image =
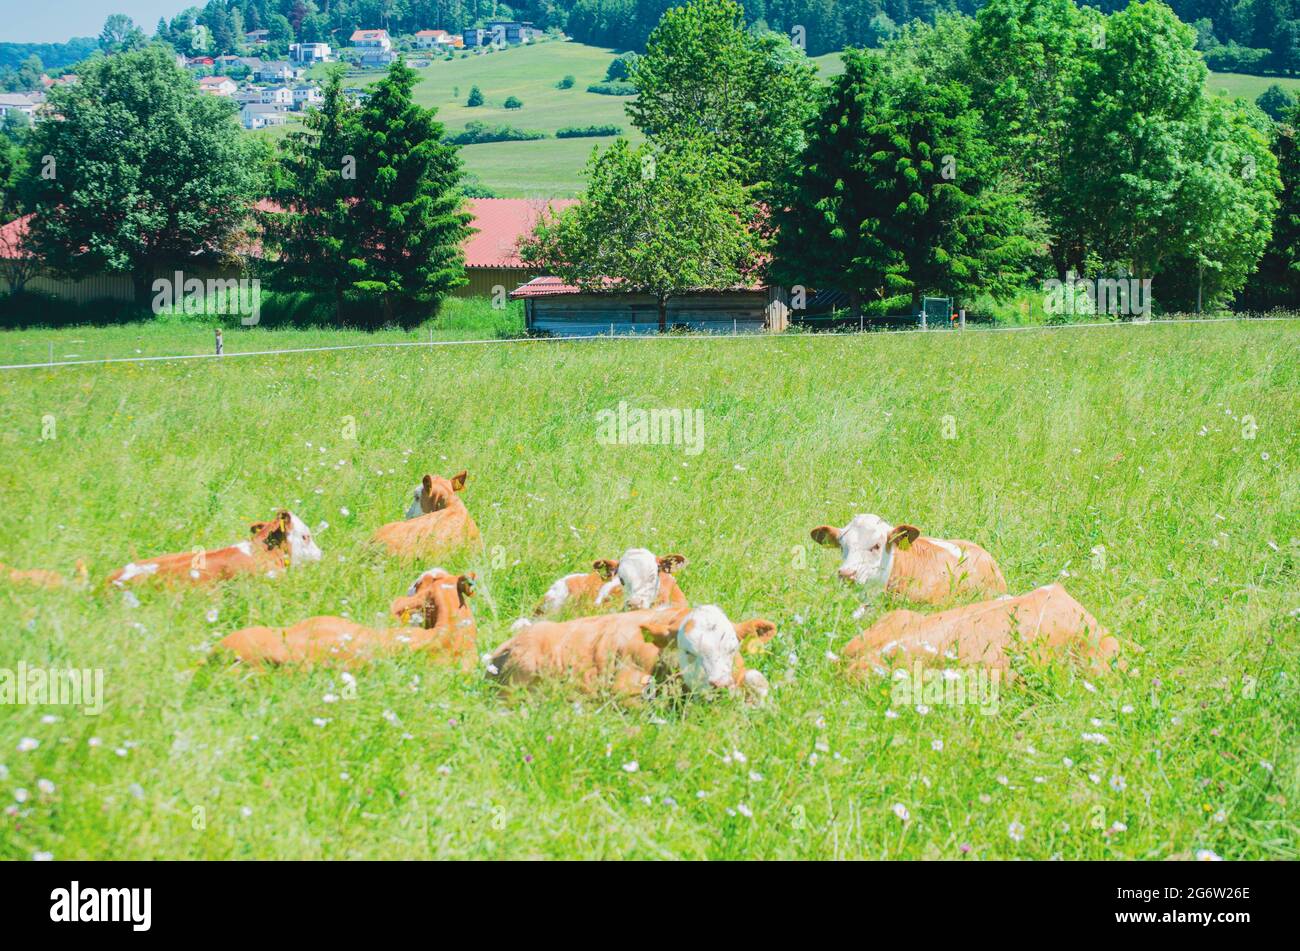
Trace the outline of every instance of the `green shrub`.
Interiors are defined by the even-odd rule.
[[[589,85],[586,90],[591,93],[616,96],[630,96],[637,94],[637,89],[634,84],[626,82],[603,82]]]
[[[563,90],[570,89],[574,87],[576,83],[576,79],[572,74],[564,76],[556,85],[556,88]]]
[[[555,134],[556,139],[591,137],[620,136],[623,132],[622,126],[607,124],[605,125],[577,126],[569,126],[558,129]]]
[[[507,97],[504,103],[504,108],[511,110],[521,109],[523,106],[523,102],[514,95]]]
[[[473,85],[469,94],[467,102],[467,107],[479,107],[484,105],[485,99],[482,92],[477,85]]]
[[[504,124],[491,125],[481,121],[473,120],[467,123],[463,131],[449,136],[447,141],[457,145],[467,145],[494,142],[536,140],[548,137],[545,132],[534,130],[526,130]]]

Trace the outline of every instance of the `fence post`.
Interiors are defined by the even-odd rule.
[[[737,318],[733,318],[733,335],[738,335],[738,329]]]
[[[54,360],[54,350],[53,341],[49,341],[49,364],[53,366]]]
[[[961,308],[959,312],[960,318],[960,329],[963,330],[966,328],[966,312],[965,308]]]
[[[928,329],[927,317],[924,307],[920,314],[921,324],[921,328],[923,331]]]
[[[222,330],[219,328],[215,328],[215,352],[218,356],[223,355],[224,350]]]

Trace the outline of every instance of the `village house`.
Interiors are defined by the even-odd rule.
[[[256,79],[263,82],[285,83],[294,81],[303,75],[305,71],[286,61],[264,62],[256,72]]]
[[[262,45],[269,42],[269,30],[265,29],[260,29],[256,30],[245,32],[245,40],[248,45]]]
[[[0,93],[0,118],[11,112],[19,113],[32,119],[44,98],[32,93]]]
[[[202,92],[225,97],[233,96],[238,88],[237,84],[227,76],[205,76],[199,80],[199,86]]]
[[[311,64],[330,61],[332,57],[331,47],[325,43],[294,43],[289,46],[289,56],[292,61],[304,64]]]
[[[241,110],[241,122],[245,129],[256,130],[271,126],[283,124],[286,120],[285,113],[288,107],[275,104],[253,103],[246,103]]]
[[[319,87],[311,84],[301,84],[292,88],[293,108],[300,111],[310,107],[320,105],[323,101],[323,95]]]
[[[295,97],[293,89],[287,86],[273,86],[260,89],[260,103],[276,106],[281,111],[286,111],[294,107]]]
[[[459,38],[454,38],[447,30],[419,30],[414,35],[414,46],[419,49],[449,49],[455,47]]]
[[[199,71],[207,69],[213,69],[215,65],[215,61],[213,57],[205,56],[195,56],[187,59],[185,65],[188,70],[193,71]]]
[[[398,54],[393,50],[391,38],[386,30],[355,30],[350,39],[354,56],[361,66],[388,66],[397,59]]]

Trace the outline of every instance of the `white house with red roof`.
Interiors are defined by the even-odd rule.
[[[448,31],[439,29],[417,31],[414,35],[414,45],[420,49],[447,49],[455,46],[455,39]]]

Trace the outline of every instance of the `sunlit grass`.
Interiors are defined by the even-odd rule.
[[[1202,848],[1229,858],[1300,858],[1297,665],[1300,325],[1263,323],[897,336],[630,340],[333,353],[11,372],[0,375],[0,562],[70,571],[83,558],[95,580],[134,557],[228,543],[284,504],[316,527],[325,560],[276,580],[252,578],[205,591],[141,590],[137,608],[95,589],[54,593],[0,587],[0,665],[103,668],[108,702],[98,718],[68,708],[0,706],[0,857],[432,857],[1189,857]],[[435,671],[411,657],[358,670],[356,700],[332,672],[251,674],[208,661],[210,647],[236,627],[341,613],[373,623],[416,573],[366,547],[375,526],[400,516],[409,488],[424,471],[471,473],[464,497],[484,534],[485,550],[442,562],[478,571],[480,650],[499,644],[555,577],[637,544],[688,556],[679,581],[693,603],[719,603],[733,619],[768,616],[782,632],[757,665],[775,686],[765,708],[727,700],[626,710],[553,693],[508,701],[476,677]],[[886,684],[850,685],[832,657],[882,609],[853,620],[860,599],[834,579],[835,553],[811,545],[809,528],[871,511],[938,535],[976,539],[997,556],[1014,592],[1058,580],[1124,640],[1142,645],[1129,674],[1090,679],[1069,666],[1030,672],[988,716],[972,706],[893,704]],[[702,409],[705,451],[598,443],[595,413],[618,404]]]

